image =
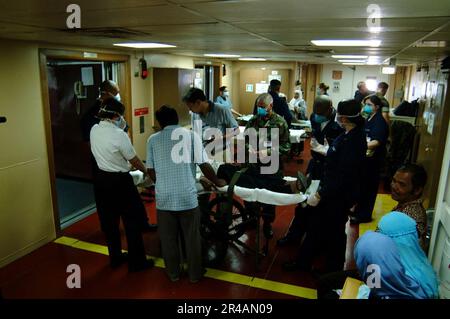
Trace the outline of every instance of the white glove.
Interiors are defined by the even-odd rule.
[[[308,196],[307,202],[306,203],[310,206],[315,207],[319,204],[320,200],[320,195],[318,193],[314,193],[314,194]]]
[[[328,139],[324,139],[324,145],[320,144],[315,138],[312,138],[311,141],[311,150],[316,152],[322,155],[326,156],[327,152],[328,152],[329,146],[327,140]]]

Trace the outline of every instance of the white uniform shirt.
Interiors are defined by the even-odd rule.
[[[135,157],[136,153],[127,134],[121,129],[109,121],[104,120],[93,126],[90,132],[90,136],[91,150],[96,160],[98,167],[102,170],[108,172],[130,172],[130,166],[128,161]]]

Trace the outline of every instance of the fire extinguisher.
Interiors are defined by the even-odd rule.
[[[141,72],[141,77],[142,79],[146,79],[148,75],[147,63],[145,59],[143,58],[142,57],[139,61],[140,68]]]

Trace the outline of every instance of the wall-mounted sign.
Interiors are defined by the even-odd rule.
[[[278,71],[274,71],[276,70],[272,71],[272,75],[278,75]]]
[[[338,81],[334,82],[333,83],[333,93],[339,93],[340,91],[340,82]]]
[[[277,75],[272,75],[274,74],[268,76],[268,80],[269,82],[275,79],[281,82],[282,77],[280,76],[282,75],[275,74]]]
[[[332,79],[335,80],[341,80],[342,78],[342,71],[332,71]]]
[[[253,84],[246,84],[246,92],[253,92],[254,88],[253,89]]]
[[[134,110],[134,115],[136,116],[140,116],[147,115],[149,112],[149,108],[147,107],[143,107],[145,108],[139,108]]]
[[[267,83],[256,83],[256,92],[254,93],[259,94],[266,93],[268,92],[269,84]]]

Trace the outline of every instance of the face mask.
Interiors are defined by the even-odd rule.
[[[120,93],[117,93],[114,97],[117,101],[121,102],[121,100]]]
[[[327,117],[326,117],[322,115],[315,114],[314,117],[315,121],[319,124],[321,124],[327,121],[328,120]]]
[[[257,115],[260,117],[265,117],[269,114],[268,113],[266,109],[262,107],[258,107],[257,110]]]
[[[119,116],[121,117],[117,120],[113,120],[113,123],[119,128],[123,130],[127,125],[127,124],[123,116]]]
[[[229,97],[229,92],[227,91],[226,90],[223,94],[224,97]]]
[[[363,113],[365,113],[370,116],[372,113],[373,115],[373,110],[371,106],[372,105],[366,104],[363,109]]]
[[[316,94],[317,95],[322,95],[321,89],[317,89]]]

